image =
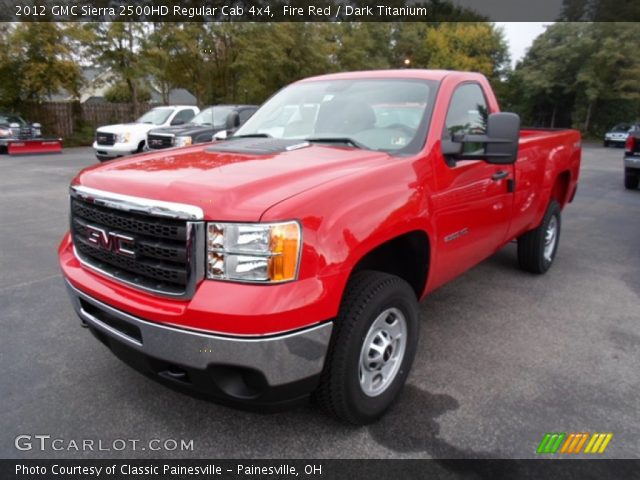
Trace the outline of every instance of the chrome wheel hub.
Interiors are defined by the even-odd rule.
[[[557,244],[558,225],[557,216],[552,216],[545,232],[544,247],[543,256],[546,261],[551,261]]]
[[[404,315],[398,308],[390,308],[385,310],[374,320],[366,336],[360,353],[359,376],[359,381],[362,391],[368,396],[378,396],[388,388],[397,375],[403,360],[406,347],[407,323]]]

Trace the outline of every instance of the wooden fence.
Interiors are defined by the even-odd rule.
[[[42,123],[44,136],[71,137],[78,129],[93,130],[100,126],[117,123],[127,123],[135,120],[133,104],[129,103],[86,103],[82,104],[78,102],[47,102],[43,103],[25,103],[20,106],[19,113],[26,119],[32,122]],[[156,105],[146,104],[140,104],[138,111],[142,113]]]

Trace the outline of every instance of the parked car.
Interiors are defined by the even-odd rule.
[[[153,129],[147,133],[147,149],[152,150],[184,146],[212,141],[213,136],[217,133],[226,129],[227,118],[233,113],[237,113],[240,125],[244,124],[258,108],[256,105],[218,105],[204,109],[186,124],[177,126]]]
[[[199,109],[194,106],[165,106],[152,108],[133,123],[110,125],[97,128],[93,148],[99,161],[105,161],[143,151],[145,147],[147,132],[155,128],[182,125],[191,121],[195,115],[199,113]]]
[[[640,130],[630,132],[625,145],[624,168],[624,184],[626,189],[637,189],[640,182]]]
[[[603,145],[606,147],[613,146],[624,146],[628,136],[630,132],[635,131],[640,131],[640,124],[624,123],[620,123],[613,127],[610,131],[605,134]]]
[[[543,274],[551,267],[558,251],[563,209],[575,198],[581,158],[581,136],[576,130],[521,129],[518,115],[501,112],[488,80],[478,73],[408,69],[333,74],[299,81],[276,93],[228,140],[155,154],[83,170],[71,181],[71,229],[59,246],[59,260],[72,302],[83,324],[121,359],[162,382],[245,406],[288,405],[313,394],[322,407],[348,423],[365,424],[380,418],[400,392],[416,355],[420,325],[418,301],[516,239],[519,266],[530,273]]]
[[[41,136],[41,125],[37,123],[32,124],[26,121],[20,116],[12,113],[0,112],[0,153],[6,153],[10,140],[36,138]]]
[[[12,155],[27,154],[60,152],[62,149],[62,138],[42,138],[41,124],[37,123],[31,123],[25,120],[20,116],[15,114],[0,112],[0,153],[8,153]]]

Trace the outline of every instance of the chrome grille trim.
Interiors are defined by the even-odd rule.
[[[183,288],[155,288],[139,280],[139,283],[132,280],[130,273],[114,266],[106,265],[98,259],[84,255],[74,246],[74,253],[82,265],[93,271],[114,281],[128,285],[137,289],[157,295],[177,299],[188,299],[193,296],[199,282],[204,279],[206,250],[205,245],[205,222],[191,220],[202,220],[204,215],[201,209],[194,206],[146,199],[111,193],[79,186],[72,186],[70,190],[72,201],[86,202],[101,207],[147,216],[151,219],[155,218],[160,219],[185,220],[184,224],[186,228],[185,245],[185,255],[186,281]],[[72,233],[74,228],[73,212],[71,218]]]

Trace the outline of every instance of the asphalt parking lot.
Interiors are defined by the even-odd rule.
[[[342,425],[309,405],[275,415],[240,411],[174,392],[126,367],[82,327],[72,311],[57,264],[56,248],[68,225],[67,185],[77,170],[96,162],[89,149],[68,149],[60,155],[14,158],[0,155],[0,362],[0,458],[150,458],[161,457],[226,458],[534,458],[536,447],[546,432],[613,432],[605,458],[640,458],[640,421],[638,397],[640,375],[640,191],[625,191],[622,184],[622,150],[593,147],[584,150],[580,187],[574,202],[564,212],[560,246],[555,265],[546,276],[533,276],[517,270],[514,244],[430,296],[421,307],[422,327],[419,350],[408,384],[394,408],[376,425],[359,428]],[[70,440],[93,439],[111,447],[115,439],[139,439],[143,444],[153,439],[193,440],[193,451],[132,451],[16,450],[13,440],[20,434],[43,435]]]

